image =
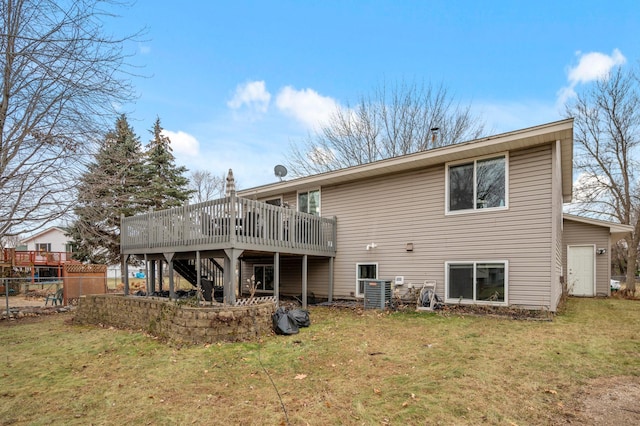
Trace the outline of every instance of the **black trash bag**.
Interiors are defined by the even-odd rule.
[[[298,327],[310,327],[310,320],[309,311],[301,309],[296,309],[288,311],[287,315],[295,322]]]
[[[276,334],[285,335],[290,335],[299,333],[299,329],[295,321],[289,316],[284,308],[278,308],[272,316],[273,327]]]

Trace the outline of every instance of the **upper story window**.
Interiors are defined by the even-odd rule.
[[[447,168],[447,212],[507,207],[507,155],[501,155],[496,157],[484,158],[462,163],[450,164]]]
[[[43,252],[51,252],[51,243],[36,243],[35,246],[36,251]]]
[[[310,190],[312,191],[298,192],[298,211],[315,215],[320,217],[320,190]]]

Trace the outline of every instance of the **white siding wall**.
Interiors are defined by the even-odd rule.
[[[42,244],[51,243],[51,252],[66,252],[66,246],[70,241],[69,237],[65,236],[64,232],[57,228],[51,228],[47,230],[34,238],[31,238],[23,241],[27,243],[27,250],[32,251],[36,250],[36,244]]]

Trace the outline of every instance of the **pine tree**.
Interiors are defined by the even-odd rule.
[[[179,167],[175,165],[175,158],[172,151],[170,138],[161,133],[163,129],[161,125],[160,118],[157,118],[150,132],[153,136],[148,145],[146,154],[147,158],[146,169],[146,173],[148,181],[144,196],[148,206],[155,210],[164,209],[183,205],[193,191],[189,189],[189,179],[183,175],[188,171],[183,165]]]
[[[129,216],[147,210],[147,201],[139,196],[145,186],[146,173],[141,143],[130,126],[125,115],[121,115],[116,121],[115,128],[106,135],[92,163],[88,165],[87,170],[81,177],[79,182],[77,204],[74,210],[77,218],[70,230],[69,234],[78,250],[76,257],[81,260],[96,263],[116,264],[120,262],[120,229],[121,215]]]

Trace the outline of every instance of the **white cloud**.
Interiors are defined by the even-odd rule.
[[[199,155],[200,148],[198,140],[194,136],[182,131],[175,132],[164,129],[161,133],[171,139],[171,146],[176,156],[185,156],[194,157]]]
[[[614,66],[623,65],[627,60],[618,49],[614,49],[611,56],[598,52],[592,52],[584,54],[577,53],[581,56],[578,65],[570,69],[568,75],[569,82],[573,84],[586,83],[597,80],[606,76]]]
[[[228,107],[236,110],[245,106],[252,112],[266,113],[272,95],[266,90],[265,81],[252,81],[237,86],[233,98],[227,102]]]
[[[297,90],[290,86],[285,86],[279,93],[276,99],[276,104],[279,109],[286,114],[294,118],[309,128],[315,128],[328,120],[338,107],[338,103],[332,98],[323,96],[311,89]]]
[[[563,105],[568,100],[576,96],[575,87],[579,84],[585,84],[606,77],[611,70],[616,66],[622,65],[626,63],[626,59],[619,49],[614,49],[611,56],[600,52],[593,52],[585,53],[579,52],[575,53],[579,56],[578,64],[568,69],[568,86],[561,88],[558,92],[558,105]]]

